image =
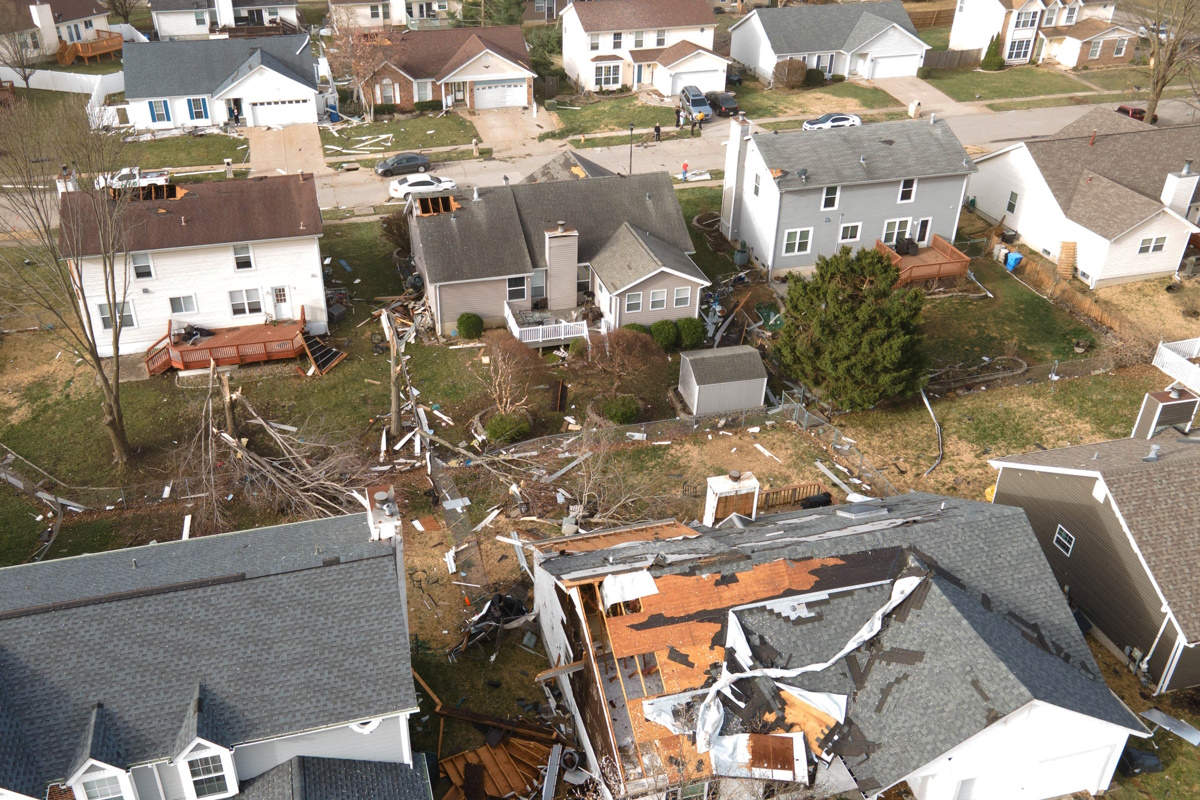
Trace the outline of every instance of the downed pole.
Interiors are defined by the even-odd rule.
[[[943,459],[943,437],[942,428],[935,415],[924,389],[922,388],[920,392],[923,401],[933,421],[937,438],[938,450],[938,454],[937,458],[931,467],[923,473],[923,477],[928,475],[938,467]]]

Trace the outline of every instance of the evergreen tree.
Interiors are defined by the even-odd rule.
[[[464,27],[485,27],[521,24],[524,7],[523,0],[463,0],[455,21],[456,25]]]
[[[867,408],[889,397],[908,396],[922,387],[926,379],[919,326],[924,297],[918,289],[896,289],[899,273],[885,254],[873,249],[861,249],[855,254],[847,246],[834,256],[818,258],[815,274],[808,280],[792,274],[784,304],[784,322],[777,351],[784,369],[821,393],[823,400],[844,409]]]
[[[1004,59],[1000,53],[1001,43],[998,36],[993,36],[989,43],[984,56],[981,62],[981,69],[989,71],[998,71],[1004,69],[1005,63]]]

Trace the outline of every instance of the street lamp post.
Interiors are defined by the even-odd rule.
[[[629,156],[629,169],[628,174],[632,176],[632,162],[634,138],[634,123],[631,122],[629,126],[630,135]]]

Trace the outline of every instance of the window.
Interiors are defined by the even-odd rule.
[[[1060,550],[1065,555],[1069,557],[1071,555],[1075,541],[1075,537],[1065,529],[1062,525],[1058,525],[1053,541],[1056,548]]]
[[[394,83],[390,79],[386,78],[380,82],[380,93],[381,103],[387,105],[392,105],[395,101]]]
[[[929,240],[932,218],[923,218],[917,224],[917,229],[915,239],[918,244],[925,246],[929,245]]]
[[[202,11],[198,11],[194,13],[195,24],[198,26],[207,26],[207,21],[206,12]]]
[[[1141,240],[1138,250],[1138,254],[1157,253],[1162,252],[1165,246],[1166,236],[1161,237],[1149,238]]]
[[[642,292],[634,292],[626,295],[625,306],[625,311],[628,313],[640,312],[642,305]]]
[[[206,98],[191,98],[187,101],[190,119],[194,120],[199,119],[208,119],[208,108]]]
[[[595,69],[595,81],[597,89],[611,86],[615,87],[620,85],[620,63],[616,63],[605,65],[597,65]]]
[[[91,30],[94,26],[92,20],[84,20],[84,29]]]
[[[267,11],[267,15],[269,19],[277,19],[279,16],[279,12],[278,8],[268,7]]]
[[[760,188],[760,174],[755,174],[754,178],[753,189],[753,193],[755,196],[759,196]]]
[[[380,6],[376,5],[370,5],[370,19],[380,19]]]
[[[423,81],[417,81],[415,85],[416,91],[416,102],[427,102],[432,99],[432,81],[425,80]]]
[[[119,779],[115,776],[108,775],[91,780],[82,781],[82,786],[87,800],[108,800],[112,798],[119,798],[123,797]]]
[[[253,269],[254,265],[252,259],[251,250],[249,245],[234,245],[233,250],[236,270],[246,270]]]
[[[149,105],[152,122],[169,122],[171,118],[168,104],[166,100],[151,100]]]
[[[1079,7],[1076,5],[1072,5],[1067,7],[1064,18],[1064,25],[1071,25],[1075,24],[1078,14]]]
[[[1090,45],[1088,55],[1088,60],[1093,60],[1099,58],[1101,51],[1103,42],[1100,40],[1094,40]]]
[[[531,298],[535,300],[547,298],[546,291],[547,269],[534,269],[531,281]]]
[[[839,243],[855,242],[860,239],[861,227],[860,223],[841,224],[839,235]]]
[[[786,231],[784,237],[783,254],[788,255],[807,254],[810,249],[812,229],[795,229]]]
[[[590,275],[590,267],[585,264],[577,265],[577,293],[583,293],[591,290]]]
[[[535,0],[534,9],[536,13],[544,13],[546,5],[545,0]]]
[[[154,276],[149,254],[142,253],[140,254],[131,254],[129,258],[129,262],[132,268],[135,279],[141,280],[154,278]]]
[[[1125,55],[1128,40],[1126,37],[1117,39],[1113,55],[1118,58]]]
[[[170,297],[170,303],[172,314],[196,313],[196,302],[194,296]]]
[[[837,208],[839,199],[840,187],[825,187],[821,208],[824,210],[832,210]]]
[[[1056,6],[1051,8],[1047,9],[1044,15],[1043,25],[1046,27],[1053,27],[1056,23],[1059,9]]]
[[[250,314],[257,314],[262,312],[261,295],[259,289],[248,289],[244,290],[229,291],[232,313],[235,316]]]
[[[589,34],[589,51],[599,51],[599,34]]]
[[[21,48],[25,50],[40,50],[40,42],[37,31],[30,31],[28,32],[22,32],[18,34],[18,42]]]
[[[127,303],[116,304],[120,311],[120,324],[122,328],[129,328],[136,327],[132,303],[126,302]],[[113,330],[113,316],[109,304],[99,304],[99,310],[103,329],[108,330]]]
[[[224,768],[221,757],[217,755],[189,759],[188,763],[191,779],[198,798],[203,798],[228,792],[228,785],[224,773]]]
[[[666,29],[660,29],[656,31],[656,47],[664,47],[666,44]]]
[[[1007,213],[1015,213],[1018,202],[1018,193],[1014,191],[1010,192],[1006,208]]]
[[[898,239],[907,237],[910,224],[910,219],[888,220],[885,224],[883,239],[885,244],[895,244]]]
[[[666,308],[666,290],[652,290],[650,294],[650,310],[661,310]]]
[[[690,297],[691,287],[679,287],[674,290],[673,307],[678,308],[687,307],[691,305]]]
[[[526,285],[524,277],[514,277],[507,280],[507,299],[510,301],[522,301],[526,299]]]
[[[612,45],[614,50],[619,50],[622,46],[623,34],[620,32],[614,32],[612,35]]]
[[[636,31],[633,33],[634,43],[634,47],[635,49],[643,47],[644,37],[644,31]]]
[[[1011,42],[1008,50],[1007,61],[1026,61],[1029,55],[1031,46],[1031,40],[1027,39],[1019,39]]]
[[[914,177],[914,179],[906,179],[902,180],[897,203],[903,203],[913,202],[915,198],[915,192],[917,181]]]
[[[1018,13],[1014,26],[1015,29],[1026,29],[1035,27],[1038,13],[1037,11],[1023,11]]]

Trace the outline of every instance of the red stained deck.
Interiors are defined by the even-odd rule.
[[[202,338],[191,345],[183,341],[183,334],[170,332],[148,349],[146,356],[147,369],[151,375],[160,374],[172,368],[182,370],[209,368],[210,362],[225,366],[294,358],[307,353],[304,338],[305,319],[302,308],[300,320],[214,329],[214,335]]]
[[[921,248],[916,255],[900,255],[881,241],[877,241],[876,249],[886,254],[900,272],[898,286],[916,282],[966,275],[971,259],[937,234],[932,237],[930,246]]]

